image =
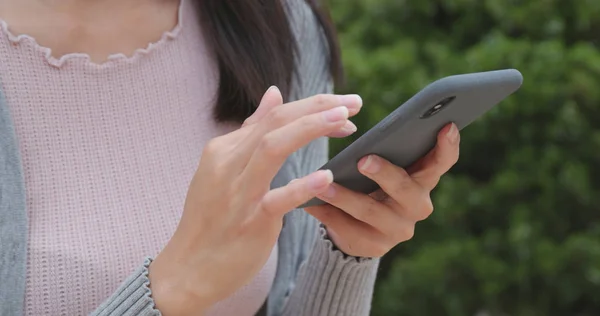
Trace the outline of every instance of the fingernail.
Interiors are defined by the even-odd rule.
[[[270,92],[274,90],[278,90],[278,87],[274,85],[270,86],[267,90],[266,93]]]
[[[377,157],[373,155],[369,155],[365,161],[362,165],[361,170],[365,171],[365,172],[373,174],[378,172],[380,168],[380,164]]]
[[[453,143],[457,141],[458,137],[458,130],[457,126],[453,123],[452,122],[451,126],[447,132],[446,135],[449,141]]]
[[[320,170],[309,179],[308,183],[310,188],[313,192],[320,193],[325,187],[330,185],[333,181],[333,175],[331,171],[329,170]]]
[[[324,112],[323,114],[326,120],[330,122],[336,122],[340,121],[345,120],[348,118],[349,114],[348,108],[344,107],[345,106],[341,106],[329,110]]]
[[[259,108],[261,103],[262,104],[270,93],[278,89],[277,87],[273,85],[268,88],[263,95],[259,104]]]
[[[357,128],[355,124],[350,121],[347,121],[345,125],[341,128],[341,131],[346,134],[351,134],[357,131]]]
[[[354,94],[350,94],[348,95],[344,95],[340,96],[340,104],[346,107],[353,113],[357,113],[360,108],[361,108],[363,103],[362,98],[358,95]]]

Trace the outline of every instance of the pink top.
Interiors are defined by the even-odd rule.
[[[10,34],[8,25],[1,21],[0,44],[0,81],[13,118],[22,156],[26,184],[29,222],[29,237],[25,311],[26,315],[83,315],[92,311],[117,288],[124,279],[148,256],[155,256],[169,240],[180,218],[189,182],[194,174],[204,145],[209,139],[235,129],[235,125],[216,124],[211,118],[217,84],[216,65],[207,51],[194,11],[184,2],[180,7],[179,24],[172,31],[165,33],[160,41],[138,51],[132,56],[114,55],[104,64],[93,64],[85,54],[70,54],[55,60],[49,49],[41,47],[30,36]],[[251,283],[226,300],[215,306],[209,315],[254,315],[267,297],[273,281],[276,268],[277,252],[276,246],[266,265]]]

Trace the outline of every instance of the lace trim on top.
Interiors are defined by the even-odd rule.
[[[8,39],[13,45],[28,45],[32,47],[37,51],[45,58],[46,62],[52,66],[59,68],[68,62],[78,62],[99,67],[106,67],[117,62],[134,62],[143,56],[148,54],[162,46],[166,45],[167,42],[176,38],[181,31],[183,22],[184,0],[180,0],[178,11],[178,20],[176,25],[172,30],[164,32],[158,41],[149,43],[146,48],[138,48],[129,56],[123,53],[110,54],[105,61],[98,63],[91,61],[91,57],[86,53],[69,53],[57,58],[53,56],[51,48],[45,47],[41,45],[31,36],[26,34],[14,35],[10,30],[7,22],[0,18],[0,30]]]

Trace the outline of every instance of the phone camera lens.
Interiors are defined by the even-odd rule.
[[[421,117],[422,118],[427,118],[432,116],[436,114],[442,110],[456,98],[455,96],[451,96],[444,99],[438,102],[432,107],[425,112]]]

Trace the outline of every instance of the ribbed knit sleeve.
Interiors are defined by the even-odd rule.
[[[97,316],[114,316],[121,315],[126,316],[130,315],[143,316],[154,316],[161,315],[159,311],[155,309],[155,305],[151,295],[150,285],[150,281],[148,277],[148,268],[151,262],[151,259],[146,259],[142,265],[123,282],[119,289],[96,310],[90,315]]]

